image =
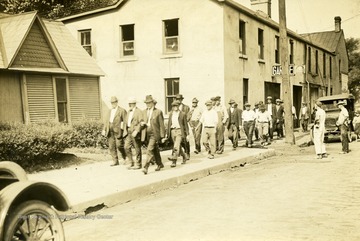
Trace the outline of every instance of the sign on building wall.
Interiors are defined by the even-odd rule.
[[[272,76],[279,75],[283,74],[282,73],[282,66],[280,65],[276,65],[272,66]],[[291,64],[290,66],[289,64],[288,72],[289,70],[289,75],[294,76],[295,76],[295,65]]]

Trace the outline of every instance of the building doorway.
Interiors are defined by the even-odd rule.
[[[264,85],[265,90],[265,94],[264,98],[265,102],[263,103],[266,103],[266,98],[269,96],[271,96],[273,100],[273,102],[274,104],[276,99],[280,99],[281,94],[280,89],[281,91],[281,85],[278,83],[265,82],[265,87]]]
[[[293,86],[293,105],[295,108],[295,112],[298,119],[294,120],[294,128],[299,128],[300,126],[299,120],[299,116],[298,116],[300,112],[301,107],[302,91],[302,87],[300,86]]]

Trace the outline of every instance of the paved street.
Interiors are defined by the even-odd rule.
[[[75,220],[64,222],[67,241],[78,240],[191,240],[317,240],[360,240],[360,175],[360,142],[349,144],[352,151],[349,155],[339,155],[340,143],[327,144],[329,158],[320,160],[315,159],[313,146],[302,148],[295,146],[273,146],[280,150],[279,155],[272,158],[204,178],[176,188],[160,192],[144,198],[93,213]]]

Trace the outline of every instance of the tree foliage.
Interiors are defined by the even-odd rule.
[[[108,6],[113,4],[117,2],[117,0],[4,0],[0,2],[1,7],[0,9],[4,12],[12,14],[22,13],[32,11],[38,11],[39,15],[46,18],[54,19],[63,17],[79,13],[96,9]]]
[[[354,95],[357,100],[360,99],[360,53],[359,49],[360,45],[360,39],[358,38],[349,38],[347,39],[346,40],[346,47],[348,52],[349,60],[349,88],[350,92]]]

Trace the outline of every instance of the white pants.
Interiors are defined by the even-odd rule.
[[[313,137],[315,149],[316,154],[325,154],[326,152],[325,144],[324,143],[324,135],[325,131],[324,130],[319,128],[320,129],[314,128],[314,139]]]

